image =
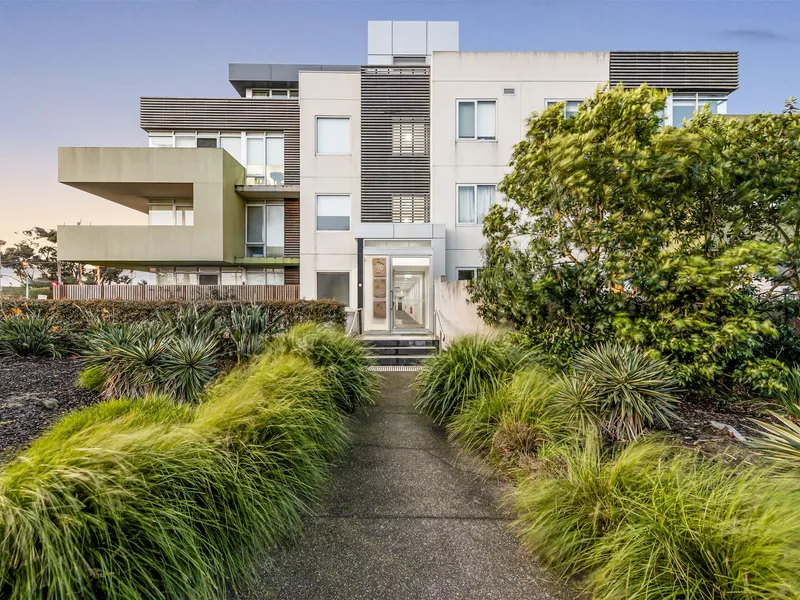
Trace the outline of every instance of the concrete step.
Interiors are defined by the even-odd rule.
[[[371,337],[369,338],[361,338],[365,345],[375,348],[438,348],[438,340],[432,337],[426,338],[409,338],[405,339],[399,338],[388,338]]]
[[[376,361],[378,366],[413,366],[420,365],[426,356],[427,355],[396,355],[392,356],[382,355],[374,355],[373,357]]]
[[[435,353],[437,350],[436,346],[429,346],[392,347],[371,346],[372,355],[387,356],[401,355],[414,356],[425,356]]]

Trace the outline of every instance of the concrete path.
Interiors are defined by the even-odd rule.
[[[508,522],[495,508],[500,490],[499,483],[479,474],[457,455],[439,430],[413,411],[410,385],[414,372],[383,373],[381,400],[356,422],[355,444],[341,464],[334,469],[327,497],[314,518],[306,520],[305,536],[259,573],[258,584],[240,598],[255,599],[395,600],[400,599],[570,599],[575,597],[538,568],[532,558],[522,552],[515,537],[507,530]]]

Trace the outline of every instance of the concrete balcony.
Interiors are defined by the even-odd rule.
[[[192,226],[60,226],[58,234],[58,256],[63,260],[130,268],[163,264],[178,265],[216,265],[235,264],[235,258],[244,255],[245,202],[236,192],[236,186],[244,183],[244,168],[223,149],[187,148],[59,148],[59,181],[146,214],[151,199],[168,199],[192,204],[194,217]]]

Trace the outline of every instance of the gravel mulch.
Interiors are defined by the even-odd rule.
[[[96,392],[76,389],[74,383],[82,367],[79,361],[72,359],[58,359],[6,357],[0,359],[0,461],[7,460],[36,437],[67,412],[96,403],[100,398]]]

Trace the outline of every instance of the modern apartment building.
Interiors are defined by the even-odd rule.
[[[491,205],[500,200],[496,187],[507,172],[513,146],[524,136],[529,115],[561,101],[568,116],[603,83],[636,87],[643,83],[670,90],[665,123],[678,125],[706,103],[715,112],[726,113],[728,95],[738,88],[738,54],[734,52],[460,52],[457,22],[369,22],[366,65],[230,64],[229,78],[238,98],[140,98],[140,125],[149,135],[149,148],[59,148],[59,181],[149,215],[149,226],[59,227],[59,259],[158,272],[159,284],[298,284],[302,298],[337,298],[353,309],[362,309],[365,332],[416,331],[432,328],[434,281],[472,278],[481,266],[482,220]]]

